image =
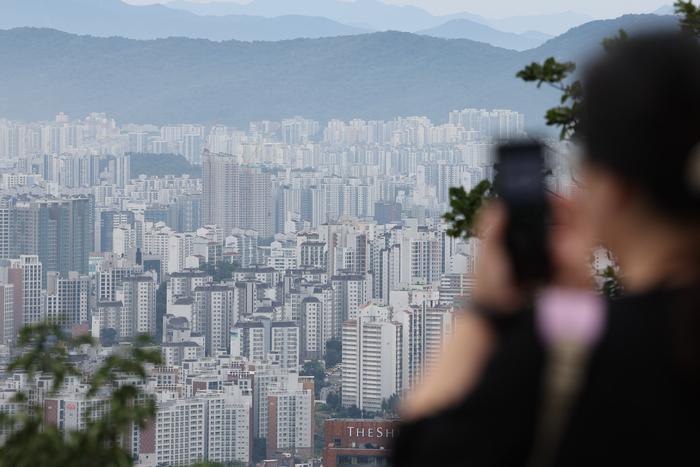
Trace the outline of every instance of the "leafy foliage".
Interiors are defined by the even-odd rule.
[[[690,35],[700,39],[700,6],[695,6],[691,1],[687,1],[678,0],[674,5],[675,13],[682,16],[679,22],[682,33]]]
[[[83,344],[92,344],[92,339],[88,336],[83,335],[75,339],[71,339],[64,335],[60,325],[44,322],[35,325],[22,328],[17,339],[17,346],[31,346],[30,350],[11,362],[7,369],[8,373],[18,370],[25,370],[31,380],[37,373],[53,373],[54,379],[51,394],[55,394],[67,376],[80,376],[78,369],[67,363],[67,356],[66,347],[77,347]]]
[[[273,236],[262,238],[258,238],[258,246],[269,246],[275,241],[274,234]]]
[[[313,376],[316,381],[322,381],[325,376],[325,369],[316,358],[312,361],[309,361],[304,364],[299,376]]]
[[[180,178],[183,174],[187,174],[194,178],[201,178],[201,166],[190,164],[182,155],[172,154],[127,153],[130,157],[130,164],[131,176],[135,178],[142,174],[163,177],[166,175],[173,175]]]
[[[549,57],[541,64],[537,62],[532,63],[516,74],[516,77],[528,82],[536,82],[539,89],[544,82],[562,93],[560,105],[549,109],[545,115],[547,125],[561,127],[560,139],[576,142],[580,137],[580,119],[584,98],[582,84],[577,80],[565,85],[565,80],[574,73],[576,66],[574,62],[559,62],[553,57]],[[676,13],[683,15],[679,21],[682,32],[700,38],[700,8],[693,5],[692,1],[685,2],[680,0],[675,3]],[[628,40],[628,36],[624,29],[619,29],[618,34],[610,38],[604,38],[601,43],[606,53],[611,53],[617,48],[625,44]]]
[[[395,414],[399,413],[400,397],[396,393],[391,395],[389,399],[384,399],[382,402],[382,409],[386,412]]]
[[[491,183],[487,180],[483,180],[467,194],[463,187],[453,187],[449,189],[451,211],[444,215],[445,220],[452,223],[452,227],[446,231],[448,235],[454,237],[463,237],[468,238],[474,235],[474,230],[476,218],[480,209],[491,192]]]
[[[266,459],[266,450],[267,440],[264,438],[254,438],[253,442],[252,459],[254,465]]]
[[[560,139],[575,138],[580,125],[579,117],[581,109],[582,89],[581,83],[577,81],[570,84],[563,84],[563,81],[575,71],[576,67],[575,63],[571,62],[559,63],[554,57],[550,57],[542,64],[535,62],[531,63],[515,75],[527,82],[536,82],[539,89],[544,82],[562,92],[561,105],[548,110],[545,116],[547,125],[561,127]],[[565,105],[570,99],[571,105]]]
[[[141,175],[164,177],[167,175],[172,175],[176,177],[180,177],[184,174],[188,174],[193,178],[201,178],[201,166],[190,164],[182,155],[172,154],[129,153],[125,153],[130,157],[130,172],[132,178],[136,178]],[[108,166],[110,160],[114,160],[115,156],[109,155],[100,159],[100,172],[104,171]]]
[[[118,333],[115,329],[111,328],[103,328],[100,332],[100,341],[103,346],[110,346],[118,341]]]
[[[229,461],[224,463],[207,461],[194,464],[194,467],[246,467],[249,465],[243,461],[237,460]],[[165,463],[164,467],[169,467],[170,464]],[[159,465],[156,467],[160,467],[160,463]]]
[[[117,385],[118,376],[126,374],[146,379],[144,364],[148,363],[161,364],[160,352],[140,347],[148,342],[148,337],[140,337],[135,341],[135,346],[119,354],[110,356],[92,377],[86,397],[95,397],[102,388],[110,389],[108,397],[101,399],[107,408],[107,416],[93,417],[91,410],[85,414],[86,428],[81,431],[70,431],[64,435],[53,423],[43,427],[43,411],[39,405],[30,406],[26,412],[13,417],[2,416],[0,421],[6,428],[13,427],[5,444],[0,450],[0,465],[8,467],[26,467],[39,465],[49,467],[89,467],[93,466],[128,467],[132,465],[131,455],[119,446],[119,439],[135,424],[144,429],[148,420],[154,417],[156,411],[155,402],[143,394],[140,389],[130,384]],[[24,370],[31,377],[41,372],[53,375],[54,381],[50,394],[55,394],[68,375],[83,377],[78,369],[67,363],[67,349],[80,345],[93,343],[89,336],[71,339],[64,335],[59,327],[50,323],[40,323],[23,329],[18,339],[19,346],[29,346],[30,350],[13,361],[7,371]],[[18,394],[16,401],[28,401],[26,395]]]
[[[324,437],[319,436],[315,436],[314,443],[314,451],[315,455],[322,455],[323,451],[325,447],[325,442]]]
[[[579,80],[564,85],[564,80],[569,77],[575,70],[575,64],[571,62],[559,63],[554,57],[550,57],[542,64],[534,62],[517,73],[516,77],[520,78],[527,82],[537,82],[538,89],[544,82],[562,92],[561,105],[548,110],[546,114],[547,125],[561,127],[560,139],[575,142],[580,139],[580,119],[584,98],[583,89]],[[682,33],[700,38],[700,8],[696,7],[691,1],[678,0],[675,4],[675,13],[681,15],[679,22]],[[616,272],[611,266],[602,275],[603,283],[601,292],[607,297],[615,298],[624,293]],[[608,55],[628,41],[628,34],[621,28],[617,35],[611,38],[604,38],[601,44]],[[569,101],[571,105],[564,105]]]
[[[612,266],[608,266],[601,276],[603,280],[602,290],[602,294],[609,299],[613,299],[621,297],[624,293],[624,289],[622,285],[619,280],[618,274]]]
[[[330,385],[330,383],[325,381],[325,370],[323,366],[318,360],[317,358],[312,361],[306,362],[302,368],[300,372],[300,376],[314,376],[314,387],[315,397],[318,399],[320,396],[320,390]]]
[[[626,43],[628,39],[627,33],[622,29],[620,29],[617,35],[611,38],[604,38],[601,44],[608,55],[613,52],[613,51]]]
[[[219,262],[217,263],[206,263],[201,265],[199,269],[204,271],[211,275],[214,282],[219,282],[226,279],[231,279],[233,276],[233,272],[239,268],[240,264],[237,262],[230,263],[226,262]]]
[[[330,368],[342,362],[342,341],[336,340],[329,340],[326,344],[326,354],[324,355],[324,359],[326,364],[326,368]]]
[[[354,403],[352,406],[342,408],[338,411],[332,414],[332,418],[347,418],[368,419],[372,419],[376,416],[381,415],[381,411],[377,413],[366,410],[362,410],[358,408]]]
[[[326,405],[330,410],[334,412],[339,411],[342,407],[342,399],[340,393],[332,392],[327,395],[326,401]]]

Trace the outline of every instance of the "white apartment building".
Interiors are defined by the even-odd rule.
[[[146,230],[143,236],[143,253],[150,255],[157,255],[162,258],[163,272],[167,274],[171,273],[168,269],[170,265],[169,257],[170,251],[170,238],[175,232],[162,222],[158,222],[149,229]]]
[[[243,281],[226,281],[227,285],[231,287],[234,291],[234,303],[233,305],[236,310],[237,316],[252,316],[256,311],[261,299],[263,299],[266,290],[270,290],[266,284],[253,280],[245,280]]]
[[[288,321],[276,321],[271,324],[270,336],[271,344],[271,351],[276,352],[279,356],[279,363],[281,367],[290,370],[294,370],[298,368],[299,362],[301,340],[299,327],[292,322]]]
[[[343,325],[342,347],[343,351],[343,365],[342,380],[343,384],[342,399],[343,406],[347,407],[355,405],[362,410],[379,411],[383,400],[401,392],[402,388],[402,370],[404,362],[403,341],[404,326],[400,323],[391,320],[391,308],[367,304],[361,311],[356,319],[346,321]]]
[[[35,323],[42,321],[45,317],[43,303],[44,297],[42,293],[42,271],[43,267],[37,255],[21,255],[19,259],[6,259],[0,260],[0,282],[7,284],[11,283],[17,288],[21,287],[22,293],[22,309],[21,326],[17,322],[13,323],[16,330],[20,327]],[[19,272],[21,269],[21,276]]]
[[[188,465],[205,460],[224,463],[236,460],[250,463],[252,447],[250,441],[252,395],[249,390],[243,390],[233,385],[224,385],[223,390],[199,390],[196,398],[176,398],[174,393],[165,393],[159,394],[157,417],[154,423],[143,430],[141,438],[140,463],[154,466],[159,464],[178,465]]]
[[[14,187],[19,186],[30,186],[43,180],[42,176],[38,174],[22,173],[13,173],[7,174],[8,173],[0,175],[0,188],[7,190]]]
[[[334,316],[337,312],[334,302],[333,289],[329,284],[311,283],[302,282],[298,290],[289,290],[289,312],[287,316],[291,316],[293,322],[298,323],[301,337],[301,354],[303,359],[320,358],[325,352],[326,342],[334,337],[333,332]]]
[[[252,428],[252,392],[248,390],[241,390],[238,386],[224,385],[224,391],[198,391],[197,397],[207,402],[207,412],[208,426],[206,459],[211,462],[224,463],[237,460],[247,463],[252,462],[252,449],[250,432]]]
[[[203,201],[203,222],[207,224],[215,224],[221,227],[226,235],[230,234],[233,228],[238,226],[240,217],[239,196],[239,165],[238,158],[234,156],[225,156],[209,154],[205,154],[202,159]]]
[[[316,242],[308,241],[300,244],[298,262],[299,266],[311,266],[325,269],[327,261],[327,250],[328,252],[327,244],[322,242]]]
[[[273,242],[271,245],[270,255],[266,257],[266,265],[269,267],[274,269],[282,274],[287,270],[296,268],[298,266],[297,259],[296,248],[286,247],[282,247],[282,244],[278,242]]]
[[[161,344],[161,350],[164,366],[180,366],[185,360],[199,358],[204,356],[204,350],[202,346],[197,343],[189,341],[183,342],[165,342]]]
[[[10,258],[11,254],[11,246],[10,242],[11,230],[10,224],[11,214],[11,210],[8,208],[0,208],[0,258]],[[3,174],[4,178],[7,174]]]
[[[94,338],[99,338],[102,329],[114,329],[117,333],[117,337],[122,338],[128,338],[133,335],[132,328],[132,321],[131,316],[124,307],[122,301],[102,301],[97,303],[92,309],[91,333]]]
[[[254,361],[249,365],[254,375],[253,396],[254,400],[253,405],[254,410],[253,419],[253,432],[255,437],[269,439],[271,418],[269,403],[269,396],[274,392],[278,395],[283,392],[305,391],[309,389],[309,377],[300,377],[296,371],[290,371],[268,361]],[[313,426],[313,416],[309,419],[304,419],[303,423]],[[313,384],[311,381],[310,392],[310,398],[314,397]],[[272,413],[272,420],[277,416]],[[300,425],[303,420],[299,420]]]
[[[167,289],[167,302],[168,306],[174,303],[177,298],[182,297],[192,297],[196,288],[205,285],[212,280],[211,276],[199,269],[185,269],[178,272],[174,272],[170,274]]]
[[[302,327],[302,344],[304,351],[304,358],[319,358],[323,355],[325,346],[323,338],[324,332],[324,307],[322,301],[313,296],[303,298],[301,303]]]
[[[286,321],[272,321],[268,319],[260,319],[255,321],[239,322],[232,327],[230,337],[230,355],[234,357],[244,357],[251,361],[259,361],[267,359],[271,352],[275,353],[277,361],[280,367],[290,370],[297,370],[299,363],[300,335],[299,327],[292,322]]]
[[[14,326],[15,314],[15,305],[14,301],[15,297],[15,290],[13,284],[0,284],[0,343],[5,345],[15,338]],[[21,307],[17,309],[21,312]]]
[[[136,231],[128,226],[120,226],[120,227],[113,229],[112,238],[113,246],[111,251],[120,256],[125,256],[129,248],[136,248]]]
[[[17,390],[7,390],[0,392],[0,413],[4,414],[9,417],[14,417],[26,411],[28,407],[28,402],[18,402],[17,397]],[[0,446],[4,446],[8,438],[12,433],[11,429],[8,425],[4,424],[0,426]]]
[[[417,281],[426,282],[432,282],[440,280],[442,257],[440,243],[435,232],[410,232],[404,232],[401,242],[401,278],[400,282],[413,283]]]
[[[476,276],[469,274],[444,274],[441,279],[439,290],[440,305],[448,306],[453,304],[455,299],[470,299],[472,293],[476,284]]]
[[[350,179],[351,184],[343,186],[343,214],[355,217],[374,217],[374,212],[375,194],[373,185],[358,185],[351,183],[356,180]]]
[[[105,388],[100,390],[96,395],[90,398],[84,397],[90,385],[83,383],[79,377],[67,377],[58,394],[50,394],[48,390],[51,378],[38,382],[40,394],[36,401],[44,408],[44,424],[55,426],[64,433],[72,431],[83,431],[88,428],[88,420],[95,420],[107,416],[110,410],[109,399],[109,390]],[[126,432],[118,436],[117,443],[134,457],[138,458],[141,447],[141,431],[137,425],[133,424]],[[124,377],[117,379],[117,385],[131,384],[145,390],[137,395],[134,404],[141,404],[152,397],[154,386],[137,378]],[[41,388],[42,382],[45,389]]]
[[[123,303],[124,311],[122,314],[122,325],[127,334],[133,336],[141,334],[154,335],[156,331],[156,285],[152,277],[148,276],[129,276],[122,280],[121,289],[117,291],[117,298]],[[129,318],[131,322],[129,334]]]
[[[297,386],[301,385],[301,389],[294,390],[282,388],[274,388],[269,393],[269,415],[268,444],[267,448],[268,456],[280,451],[288,452],[300,457],[313,454],[314,448],[314,386],[313,377],[300,377]]]
[[[218,285],[203,285],[195,288],[195,313],[192,325],[193,331],[203,333],[205,337],[205,352],[206,356],[213,356],[219,349],[228,350],[230,342],[229,332],[232,325],[238,321],[238,315],[234,303],[234,288]]]
[[[115,301],[117,286],[123,278],[135,274],[140,274],[143,268],[132,261],[119,258],[115,253],[105,253],[105,260],[99,264],[99,269],[96,273],[97,286],[96,295],[96,301]]]
[[[168,274],[184,270],[186,266],[186,258],[194,254],[194,241],[196,237],[194,234],[188,233],[176,233],[168,238],[168,252],[166,266],[163,273]]]
[[[375,292],[375,298],[380,298],[384,304],[389,304],[389,299],[390,291],[395,290],[401,282],[401,247],[398,243],[379,250],[379,259],[378,264],[379,268],[376,274],[377,280]]]
[[[336,275],[331,278],[337,315],[333,325],[333,337],[339,337],[342,323],[348,320],[358,318],[357,314],[360,306],[370,301],[371,297],[370,293],[372,282],[364,275],[349,272]]]
[[[258,281],[267,285],[273,288],[281,279],[282,273],[271,267],[263,267],[255,265],[257,266],[242,267],[233,272],[233,280],[238,281],[253,280]]]
[[[269,342],[266,342],[266,330],[262,322],[257,321],[251,322],[238,322],[232,327],[230,335],[230,355],[236,357],[243,356],[252,361],[257,360],[264,360],[268,352],[266,348]]]
[[[62,326],[65,332],[71,332],[72,326],[88,322],[88,313],[90,297],[90,281],[88,275],[81,275],[74,271],[70,271],[67,278],[60,278],[58,271],[48,271],[47,276],[47,288],[44,303],[44,314],[47,318]]]
[[[361,308],[357,319],[346,321],[343,325],[342,345],[343,349],[343,381],[342,402],[345,407],[354,405],[369,410],[379,410],[383,399],[413,388],[417,384],[423,381],[436,367],[453,332],[458,318],[452,307],[439,307],[439,292],[428,290],[397,292],[401,297],[395,299],[396,303],[405,303],[399,307],[391,306],[366,305]]]
[[[450,307],[437,307],[437,301],[430,301],[426,300],[422,304],[409,306],[394,313],[393,319],[404,326],[402,349],[404,353],[402,381],[404,390],[409,390],[426,379],[436,367],[453,332],[457,321],[457,316]]]
[[[75,431],[83,431],[87,425],[87,411],[91,412],[90,420],[96,420],[108,414],[110,408],[107,402],[109,394],[107,391],[102,391],[92,399],[86,399],[83,393],[65,394],[60,394],[54,397],[49,397],[44,400],[44,407],[46,411],[45,419],[47,423],[56,425],[60,430]]]

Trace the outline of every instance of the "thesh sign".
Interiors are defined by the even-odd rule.
[[[349,437],[366,438],[364,437],[371,438],[375,437],[378,438],[394,438],[394,428],[391,429],[380,426],[375,428],[358,428],[349,426],[345,428],[349,431]]]

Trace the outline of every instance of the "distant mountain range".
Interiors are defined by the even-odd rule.
[[[486,25],[477,23],[466,19],[454,19],[435,28],[416,32],[417,34],[449,39],[467,39],[490,44],[497,47],[521,51],[535,48],[555,36],[545,34],[535,31],[530,31],[520,34],[499,31]]]
[[[73,118],[83,118],[91,112],[104,112],[121,123],[213,123],[220,105],[224,104],[220,122],[246,129],[249,121],[276,120],[298,115],[318,120],[323,125],[332,118],[347,120],[354,118],[386,120],[399,116],[424,115],[442,124],[451,110],[467,108],[508,108],[525,113],[527,130],[541,128],[545,110],[559,102],[557,92],[543,85],[542,90],[514,78],[524,65],[553,56],[563,60],[578,60],[601,50],[600,41],[623,28],[632,35],[651,28],[677,27],[677,19],[671,16],[629,15],[614,20],[589,22],[553,39],[535,49],[518,52],[464,39],[450,40],[399,32],[387,32],[327,38],[272,42],[211,41],[180,38],[141,40],[79,36],[48,29],[23,28],[0,32],[0,61],[3,73],[0,82],[0,118],[34,121],[50,119],[61,111]]]
[[[0,29],[11,29],[21,27],[44,27],[76,34],[100,37],[122,37],[134,39],[152,39],[174,37],[215,40],[270,41],[343,36],[390,30],[410,32],[442,38],[475,40],[496,46],[519,51],[535,48],[553,37],[592,20],[589,16],[569,11],[557,14],[506,18],[495,20],[464,12],[445,16],[434,16],[422,9],[411,6],[400,7],[383,3],[378,0],[357,0],[353,2],[338,0],[254,0],[244,5],[233,2],[220,2],[200,3],[183,0],[173,0],[165,5],[134,6],[117,0],[0,0]],[[673,14],[673,7],[666,5],[653,13],[660,15]]]
[[[178,37],[215,40],[270,41],[355,35],[387,30],[403,31],[447,39],[468,39],[518,51],[532,49],[573,27],[589,22],[593,18],[570,11],[558,14],[508,18],[495,20],[467,13],[435,17],[423,9],[411,6],[400,7],[383,3],[378,0],[357,0],[353,2],[337,0],[256,0],[244,5],[233,2],[196,3],[183,0],[174,0],[164,5],[134,6],[119,0],[0,0],[0,29],[11,29],[21,27],[49,28],[76,34],[100,37],[122,37],[134,39],[152,39]],[[666,5],[655,12],[660,15],[672,14],[672,7]]]
[[[662,15],[675,15],[675,8],[671,5],[664,5],[653,12],[653,14]]]
[[[443,16],[434,16],[422,9],[414,6],[406,6],[402,7],[386,4],[378,0],[357,0],[353,2],[338,0],[254,0],[244,5],[234,2],[220,2],[214,1],[207,3],[189,2],[185,0],[173,0],[165,4],[169,7],[189,11],[198,15],[221,15],[239,14],[272,17],[282,15],[295,15],[322,16],[344,24],[381,31],[390,30],[413,32],[435,28],[453,19],[465,19],[503,31],[519,34],[533,29],[551,35],[559,35],[571,28],[593,20],[590,16],[569,11],[557,14],[507,18],[499,20],[493,20],[465,12]]]
[[[103,37],[119,36],[134,39],[151,39],[173,37],[183,37],[216,40],[229,40],[233,39],[246,41],[263,40],[271,41],[295,39],[300,37],[313,38],[360,34],[372,31],[342,24],[326,18],[295,15],[266,18],[259,16],[231,15],[220,17],[213,16],[203,17],[185,11],[169,8],[159,4],[144,6],[134,6],[115,0],[0,0],[0,29],[10,29],[20,27],[45,27],[76,34]]]
[[[0,0],[0,29],[11,29],[21,27],[45,27],[76,34],[100,37],[122,37],[134,39],[150,39],[176,37],[217,40],[268,41],[328,37],[362,34],[381,30],[418,31],[422,34],[448,38],[465,38],[516,50],[532,49],[553,36],[546,31],[555,31],[556,35],[572,27],[588,21],[590,17],[570,12],[554,15],[510,18],[496,21],[465,13],[436,17],[419,8],[388,5],[376,0],[358,0],[353,3],[333,0],[304,0],[297,2],[285,0],[257,0],[245,5],[234,3],[194,3],[178,0],[162,5],[133,6],[118,0]],[[517,35],[499,29],[519,31]]]

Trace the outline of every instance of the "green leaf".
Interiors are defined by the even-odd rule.
[[[542,64],[535,62],[532,63],[516,74],[516,77],[520,78],[527,82],[537,81],[538,88],[544,83],[553,84],[560,83],[568,76],[575,71],[576,67],[575,63],[571,62],[567,62],[561,63],[556,61],[554,57],[550,57]]]
[[[605,50],[609,54],[613,52],[613,51],[627,43],[628,39],[627,33],[622,29],[620,29],[618,35],[608,38],[603,39],[601,44]]]
[[[700,7],[696,6],[690,1],[684,1],[678,0],[674,5],[674,9],[676,14],[681,16],[679,23],[682,33],[693,37],[700,38]]]
[[[476,218],[485,201],[491,193],[492,184],[487,180],[483,180],[467,194],[463,187],[453,187],[449,189],[451,211],[444,214],[444,219],[452,224],[451,228],[446,231],[447,235],[457,238],[462,237],[468,238],[474,235],[474,231]]]
[[[55,425],[43,426],[43,412],[40,406],[26,406],[13,417],[0,413],[0,426],[6,431],[6,443],[0,448],[0,467],[129,467],[133,464],[130,453],[120,447],[120,440],[136,425],[142,428],[156,415],[156,405],[151,395],[144,394],[139,387],[129,384],[118,385],[118,377],[130,375],[146,379],[145,363],[161,364],[161,356],[157,350],[146,347],[149,341],[141,336],[135,340],[136,346],[126,349],[107,358],[104,364],[95,372],[87,397],[94,397],[103,386],[110,389],[109,396],[101,401],[108,408],[106,416],[95,418],[92,410],[86,412],[86,428],[82,431],[70,431],[64,434]],[[52,375],[54,379],[52,393],[56,393],[67,375],[79,375],[77,369],[67,361],[67,350],[83,344],[92,344],[92,339],[86,336],[76,339],[71,339],[64,335],[56,322],[45,322],[23,328],[18,337],[19,346],[28,349],[9,364],[8,371],[25,370],[29,377],[29,384],[33,384],[34,375],[41,373]],[[17,404],[25,404],[30,401],[25,394],[19,393],[10,401]]]

